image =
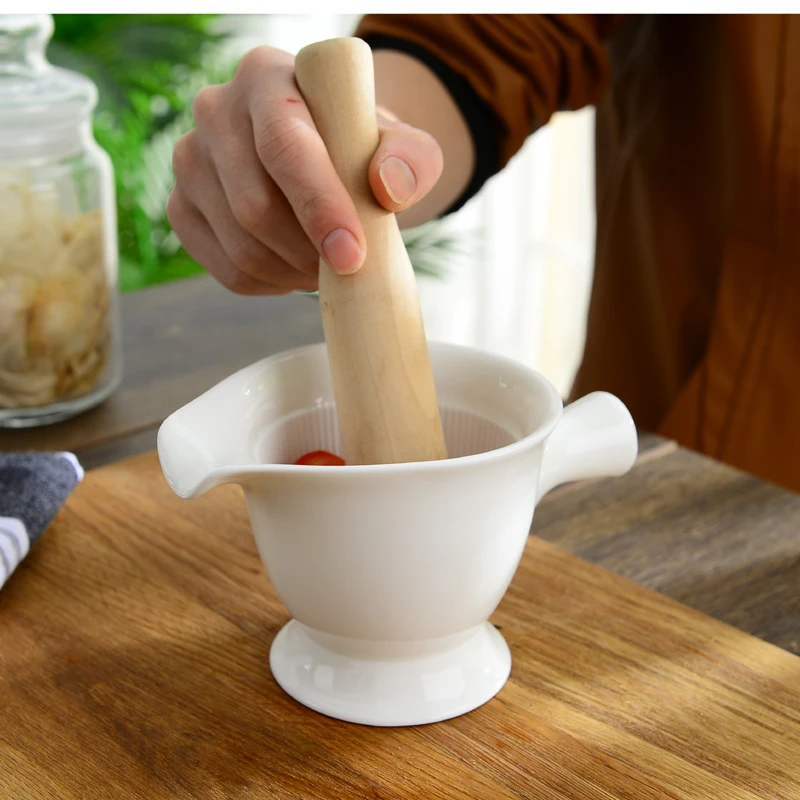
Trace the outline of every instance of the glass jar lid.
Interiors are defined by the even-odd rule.
[[[97,101],[97,89],[92,81],[78,73],[56,67],[48,62],[45,51],[54,29],[52,15],[38,15],[0,14],[0,155],[21,149],[23,137],[33,137],[23,149],[28,150],[40,141],[43,156],[57,138],[59,129],[74,128],[90,115]]]

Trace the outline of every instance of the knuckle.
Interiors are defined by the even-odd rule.
[[[265,67],[269,67],[272,60],[272,48],[265,46],[259,46],[250,50],[242,56],[237,66],[235,76],[241,76],[248,75]]]
[[[251,272],[258,264],[260,260],[259,254],[249,238],[242,238],[232,244],[228,252],[228,257],[233,264],[240,270],[245,273]]]
[[[312,238],[324,235],[331,226],[327,221],[328,213],[328,197],[325,192],[315,187],[306,187],[301,189],[293,200],[293,204],[296,215],[303,220],[307,228],[311,231]]]
[[[175,175],[179,177],[184,176],[196,165],[197,157],[196,146],[192,132],[190,132],[180,137],[176,142],[173,148],[172,157],[172,168]]]
[[[200,89],[196,94],[192,102],[192,114],[197,125],[207,127],[213,125],[218,113],[221,102],[220,95],[223,87],[217,85],[209,85]]]
[[[299,149],[307,129],[303,121],[294,117],[279,117],[268,122],[256,136],[256,148],[260,159],[267,165],[287,167],[299,158]]]
[[[265,192],[251,188],[241,192],[234,197],[231,202],[231,211],[236,221],[246,230],[252,232],[263,230],[270,208],[269,198]]]
[[[263,78],[262,72],[290,68],[294,60],[289,53],[266,45],[262,45],[254,48],[244,54],[237,65],[234,80],[248,80],[255,76]]]

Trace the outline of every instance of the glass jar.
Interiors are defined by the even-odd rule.
[[[45,58],[45,49],[54,29],[51,15],[0,15],[0,427],[25,427],[61,421],[100,403],[112,393],[121,379],[121,348],[118,304],[118,261],[114,181],[111,161],[92,136],[91,116],[97,101],[96,85],[81,75],[52,66]]]

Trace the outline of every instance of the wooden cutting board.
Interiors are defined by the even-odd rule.
[[[165,485],[154,453],[89,473],[62,514],[0,594],[0,797],[18,800],[161,798],[558,798],[705,799],[800,798],[800,659],[532,538],[512,586],[493,619],[507,638],[514,658],[511,680],[492,702],[462,718],[414,729],[373,729],[338,722],[311,712],[284,695],[268,670],[268,649],[288,615],[274,594],[259,562],[240,491],[226,486],[197,501],[179,501]]]

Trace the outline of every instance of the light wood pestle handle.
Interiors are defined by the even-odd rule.
[[[320,260],[319,294],[324,330],[344,451],[343,455],[348,464],[370,464],[433,460],[447,457],[415,276],[394,214],[379,206],[368,183],[368,166],[379,142],[376,114],[372,52],[365,42],[355,38],[340,38],[309,45],[297,54],[295,66],[297,83],[339,175],[354,202],[366,235],[367,254],[363,268],[351,276],[340,276]]]

